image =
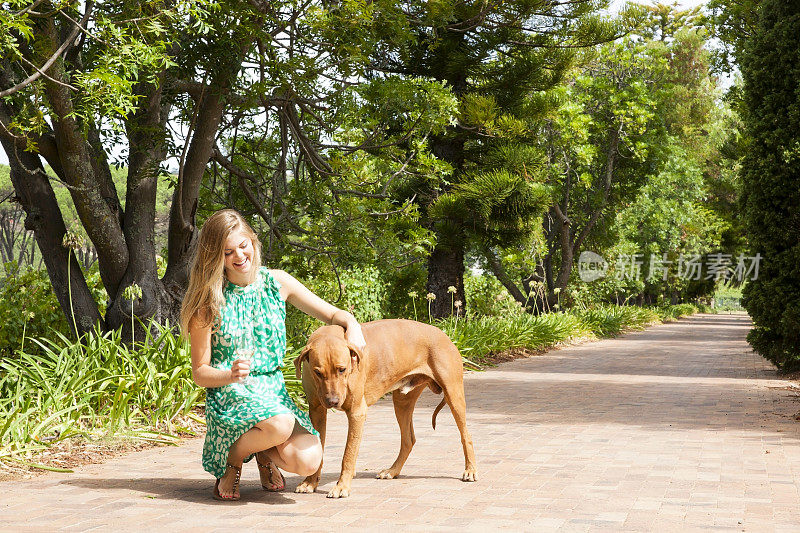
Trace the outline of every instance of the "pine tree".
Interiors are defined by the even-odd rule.
[[[540,0],[525,0],[494,5],[476,1],[431,3],[418,13],[407,13],[416,24],[416,39],[413,45],[383,55],[375,60],[375,71],[445,81],[460,102],[459,120],[444,133],[430,138],[432,154],[451,165],[451,173],[436,180],[423,178],[405,183],[394,192],[400,201],[414,197],[421,203],[421,223],[436,234],[437,243],[428,261],[427,290],[437,296],[431,313],[439,318],[452,312],[448,287],[456,287],[455,298],[465,302],[463,284],[465,254],[472,247],[495,243],[511,245],[529,234],[532,222],[540,217],[548,204],[542,189],[541,155],[523,147],[533,145],[533,131],[526,122],[545,110],[531,105],[530,94],[548,89],[558,84],[573,63],[576,49],[612,39],[619,34],[619,26],[598,13],[609,3],[587,0],[559,3]]]

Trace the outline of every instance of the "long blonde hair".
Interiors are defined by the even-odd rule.
[[[181,330],[184,337],[189,338],[189,324],[192,318],[196,316],[199,327],[204,328],[212,324],[224,302],[223,292],[225,282],[224,263],[225,265],[224,248],[225,242],[231,233],[238,230],[251,239],[254,250],[252,261],[253,266],[248,274],[248,284],[256,281],[261,263],[261,243],[252,228],[236,210],[226,209],[216,212],[206,220],[200,231],[190,269],[189,284],[182,303],[180,318]]]

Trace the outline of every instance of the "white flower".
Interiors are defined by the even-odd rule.
[[[429,301],[433,301],[436,299],[436,295],[433,293],[429,293],[426,295],[426,299]]]
[[[139,285],[134,282],[123,290],[122,297],[128,300],[138,299],[142,297],[142,289]]]
[[[73,250],[77,250],[81,248],[84,243],[83,239],[80,235],[76,233],[71,231],[67,231],[63,237],[62,244],[65,248],[69,248]]]

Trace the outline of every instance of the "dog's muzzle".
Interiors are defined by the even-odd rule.
[[[325,401],[327,408],[334,408],[339,407],[340,400],[338,396],[325,396]]]

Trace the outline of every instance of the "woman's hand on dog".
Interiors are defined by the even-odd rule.
[[[366,342],[360,325],[357,321],[353,320],[348,323],[345,332],[345,337],[346,341],[354,346],[359,350],[363,351],[366,346]]]

